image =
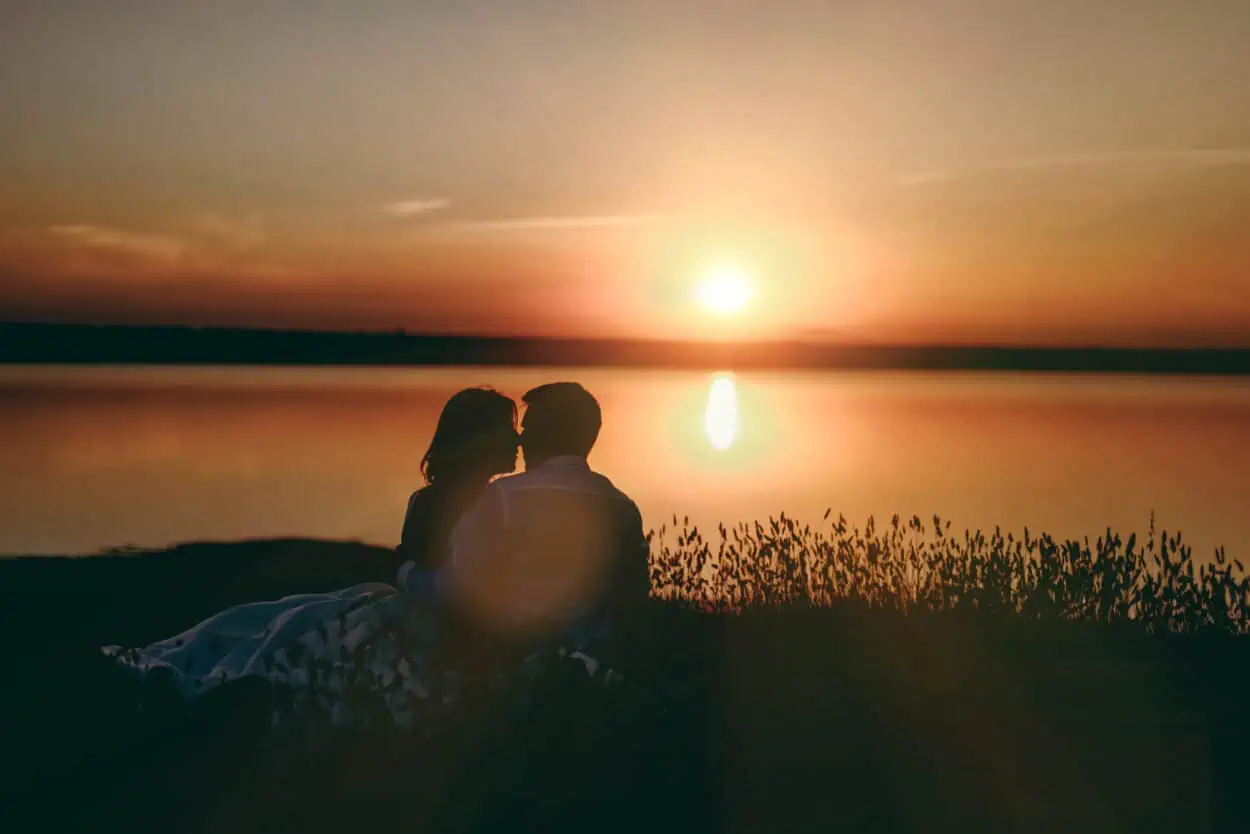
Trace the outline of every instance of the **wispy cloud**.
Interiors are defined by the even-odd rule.
[[[113,252],[153,261],[173,262],[182,257],[187,248],[186,242],[179,237],[134,232],[110,227],[86,224],[68,224],[50,226],[48,232],[54,236],[86,248]]]
[[[447,224],[440,228],[447,230],[469,232],[502,232],[540,230],[568,230],[636,226],[659,222],[668,218],[665,214],[606,214],[602,215],[535,216],[512,217],[470,221]]]
[[[239,252],[252,249],[264,242],[266,235],[264,219],[256,215],[236,217],[212,213],[205,213],[196,217],[188,224],[190,231],[212,244],[233,252]]]
[[[244,276],[260,279],[284,279],[306,274],[303,270],[264,257],[261,247],[267,239],[264,219],[256,215],[238,216],[204,213],[175,223],[170,227],[177,232],[136,231],[98,224],[62,224],[45,227],[40,234],[55,241],[61,255],[71,258],[74,270],[116,271],[118,257],[126,258],[126,270],[133,274],[165,277]]]
[[[1214,167],[1250,165],[1250,148],[1224,148],[1161,152],[1098,152],[999,159],[973,165],[908,173],[897,179],[900,185],[910,187],[949,182],[968,175],[984,172],[1061,168],[1142,165],[1157,167]]]
[[[450,204],[449,199],[439,198],[418,198],[392,202],[383,207],[385,212],[395,217],[406,218],[428,214],[447,208]]]

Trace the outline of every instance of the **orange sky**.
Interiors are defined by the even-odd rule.
[[[577,5],[549,0],[488,0],[451,4],[288,2],[195,8],[138,0],[0,6],[0,318],[429,330],[516,334],[713,338],[811,336],[889,341],[1250,345],[1250,17],[1239,2],[1143,0],[1031,3],[952,0],[922,4],[660,0]],[[728,260],[754,275],[757,295],[741,317],[720,320],[693,306],[692,288],[705,268]]]

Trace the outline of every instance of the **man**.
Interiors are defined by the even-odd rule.
[[[461,520],[452,534],[450,558],[438,581],[451,604],[477,626],[504,637],[530,638],[544,635],[602,630],[612,619],[614,626],[629,618],[649,592],[648,546],[637,506],[605,477],[591,470],[586,460],[602,428],[600,405],[586,389],[574,382],[557,382],[536,387],[524,395],[525,410],[520,441],[526,472],[494,481]]]

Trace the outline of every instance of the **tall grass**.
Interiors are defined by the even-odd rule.
[[[978,531],[952,536],[949,523],[934,515],[931,526],[915,516],[905,521],[897,515],[880,528],[872,516],[861,530],[827,511],[819,528],[785,516],[729,528],[722,524],[712,542],[685,518],[651,532],[651,576],[654,596],[712,611],[732,611],[754,606],[793,603],[827,606],[847,601],[903,613],[965,611],[1012,615],[1035,621],[1063,620],[1138,625],[1153,633],[1205,633],[1250,634],[1250,580],[1242,563],[1217,550],[1212,563],[1197,565],[1180,534],[1156,533],[1153,514],[1144,545],[1134,533],[1125,539],[1109,530],[1095,541],[1057,540],[1046,534],[1035,536],[1025,527],[1022,538],[996,527],[991,535]]]

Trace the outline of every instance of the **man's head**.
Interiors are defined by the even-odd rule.
[[[588,456],[598,436],[602,421],[600,406],[594,397],[580,384],[573,382],[556,382],[539,386],[526,393],[522,398],[526,408],[522,423],[521,447],[524,454],[527,469],[539,466],[548,459],[563,455]]]

